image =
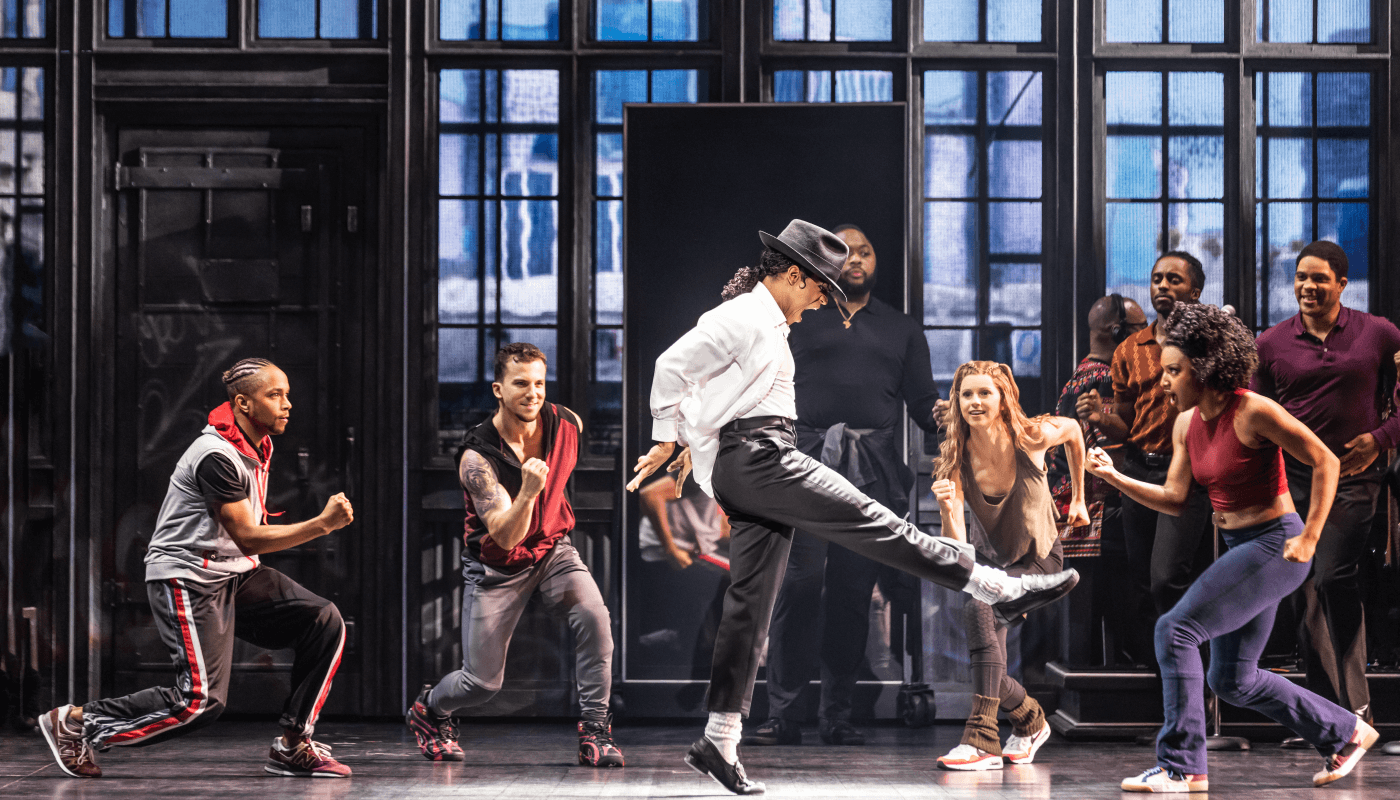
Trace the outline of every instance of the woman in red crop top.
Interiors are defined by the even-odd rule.
[[[1168,514],[1178,514],[1196,480],[1210,495],[1217,525],[1230,548],[1195,581],[1180,601],[1157,621],[1155,640],[1164,691],[1164,724],[1157,738],[1158,766],[1121,782],[1124,791],[1153,792],[1207,792],[1201,644],[1209,640],[1212,653],[1207,681],[1220,699],[1258,711],[1287,727],[1329,756],[1313,780],[1318,787],[1347,775],[1379,734],[1353,713],[1257,666],[1272,629],[1277,604],[1303,583],[1336,490],[1340,462],[1315,435],[1275,402],[1243,390],[1258,363],[1253,337],[1242,322],[1212,305],[1179,304],[1166,323],[1162,345],[1163,389],[1180,412],[1173,431],[1173,457],[1164,486],[1155,486],[1119,474],[1103,450],[1091,449],[1085,467],[1142,504]],[[1311,504],[1306,523],[1298,517],[1284,478],[1281,449],[1313,468]]]

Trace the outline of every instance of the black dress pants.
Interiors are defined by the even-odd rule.
[[[774,603],[783,579],[794,531],[796,527],[871,559],[959,591],[970,580],[975,554],[970,544],[927,535],[851,485],[843,476],[795,449],[792,423],[722,433],[713,478],[714,493],[731,522],[730,582],[714,652],[708,710],[748,714],[760,656],[767,636]]]
[[[1365,675],[1367,661],[1365,624],[1361,580],[1361,563],[1366,554],[1367,543],[1381,490],[1382,459],[1378,458],[1365,472],[1339,479],[1336,495],[1313,559],[1310,577],[1290,598],[1298,621],[1298,646],[1305,665],[1308,688],[1366,719],[1371,718],[1369,691]],[[1299,515],[1306,518],[1310,504],[1312,468],[1286,455],[1285,462],[1290,492]]]

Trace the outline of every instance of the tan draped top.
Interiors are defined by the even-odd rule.
[[[987,497],[978,487],[966,454],[962,460],[961,477],[964,497],[972,513],[969,540],[984,559],[1000,567],[1006,567],[1017,562],[1034,549],[1035,559],[1043,559],[1048,556],[1057,538],[1056,512],[1048,485],[1046,469],[1035,464],[1027,453],[1017,448],[1015,452],[1016,476],[1011,492],[1001,498]]]

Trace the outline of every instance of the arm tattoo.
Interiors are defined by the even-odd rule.
[[[483,517],[501,505],[504,493],[501,489],[493,469],[489,462],[473,451],[468,450],[463,456],[459,470],[460,483],[470,496],[478,516]]]

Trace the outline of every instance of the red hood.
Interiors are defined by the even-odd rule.
[[[226,402],[211,411],[208,416],[208,423],[215,428],[220,435],[234,446],[241,453],[258,461],[264,465],[269,461],[272,453],[272,442],[270,436],[263,438],[263,454],[258,454],[247,440],[237,423],[230,403]]]

